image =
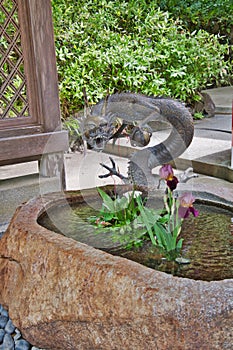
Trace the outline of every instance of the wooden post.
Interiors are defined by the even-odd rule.
[[[21,25],[22,37],[21,37],[24,56],[26,76],[31,77],[29,80],[31,94],[29,96],[29,109],[36,120],[43,124],[43,132],[53,132],[61,130],[60,111],[60,107],[58,89],[58,80],[56,66],[56,60],[52,19],[51,0],[18,0],[19,12],[19,18]],[[64,161],[63,152],[49,153],[46,149],[46,143],[43,155],[39,163],[39,172],[41,176],[51,177],[55,176],[61,178],[61,183],[65,184],[64,167]]]
[[[27,93],[27,98],[29,106],[29,115],[0,120],[0,165],[18,163],[33,160],[38,160],[39,164],[40,174],[44,176],[59,176],[61,179],[61,183],[64,183],[64,176],[63,155],[65,150],[68,150],[68,132],[61,129],[60,106],[58,88],[58,82],[52,18],[51,0],[17,0],[17,7],[20,32],[23,61],[24,73],[26,79]]]
[[[29,107],[31,116],[43,125],[44,132],[54,131],[59,129],[61,124],[60,119],[60,107],[58,91],[58,82],[53,29],[51,3],[51,0],[18,0],[19,18],[21,33],[21,41],[24,59],[24,65],[29,91]]]
[[[231,167],[233,170],[233,98],[232,100],[232,138],[231,153]]]

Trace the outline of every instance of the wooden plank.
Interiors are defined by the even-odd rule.
[[[232,136],[231,151],[231,167],[233,170],[233,98],[232,100]]]
[[[16,127],[16,128],[20,126],[23,127],[29,125],[29,124],[34,125],[35,123],[33,119],[34,118],[28,117],[14,117],[12,118],[4,119],[0,119],[0,129],[2,129],[12,127]]]
[[[58,82],[56,64],[56,60],[53,29],[51,4],[51,0],[18,0],[19,18],[21,33],[21,37],[24,59],[24,64],[27,81],[30,115],[39,124],[43,124],[45,132],[61,129],[60,114],[60,109],[58,89]]]
[[[42,126],[38,125],[39,126],[25,126],[25,124],[22,128],[21,126],[15,127],[17,126],[10,128],[5,128],[1,129],[0,127],[0,139],[3,138],[7,138],[17,136],[19,136],[33,134],[37,133],[37,134],[42,132]]]
[[[68,150],[68,133],[65,131],[58,131],[58,132],[29,135],[8,138],[4,138],[0,139],[0,164],[6,164],[5,160],[9,161],[18,162],[25,161],[25,158],[30,157],[38,158],[43,154],[60,152],[63,151]]]
[[[33,53],[33,43],[32,36],[30,15],[28,3],[28,0],[18,0],[18,14],[20,30],[21,42],[22,49],[24,61],[24,71],[27,83],[26,88],[27,86],[27,97],[29,104],[29,111],[31,120],[26,120],[25,124],[29,123],[27,122],[41,124],[41,120],[39,118],[39,102],[37,97],[36,99],[37,93],[38,95],[37,89],[36,76],[34,71],[35,63],[35,57]]]

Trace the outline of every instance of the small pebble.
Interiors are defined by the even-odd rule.
[[[3,329],[4,329],[9,319],[7,316],[1,315],[0,318],[0,328]]]
[[[179,257],[174,260],[179,264],[190,264],[190,259]]]
[[[8,311],[6,309],[2,308],[1,315],[4,316],[9,317]]]
[[[15,341],[15,350],[29,350],[31,346],[30,345],[26,340],[22,339]]]
[[[14,343],[13,339],[11,335],[7,333],[5,333],[3,340],[2,346],[1,344],[0,346],[0,350],[14,350]]]
[[[6,332],[2,329],[0,329],[0,343],[2,343],[5,333]]]
[[[10,320],[12,319],[9,319],[5,327],[5,332],[9,334],[11,334],[15,331],[15,327],[12,321]]]
[[[22,336],[20,331],[16,328],[15,330],[15,334],[13,338],[14,340],[15,341],[21,338],[21,336]]]

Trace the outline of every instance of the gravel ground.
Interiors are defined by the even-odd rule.
[[[0,307],[0,350],[43,350],[36,347],[30,344],[29,342],[22,338],[22,336],[20,332],[14,325],[9,317],[8,313],[6,309],[5,310],[1,304]]]

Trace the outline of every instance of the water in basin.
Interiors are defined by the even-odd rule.
[[[98,213],[94,208],[82,203],[74,206],[58,206],[50,208],[39,218],[38,222],[43,226],[49,229],[67,236],[80,242],[88,244],[96,248],[106,250],[115,255],[119,255],[155,269],[178,276],[207,281],[228,279],[233,277],[233,230],[230,230],[231,223],[231,219],[233,215],[232,211],[216,206],[201,204],[195,206],[199,211],[200,215],[196,218],[191,217],[185,220],[183,224],[181,235],[184,239],[182,251],[182,256],[190,260],[190,264],[179,264],[176,262],[169,262],[162,258],[157,249],[147,242],[141,247],[128,250],[121,248],[121,244],[115,240],[117,234],[106,228],[97,229],[88,222],[87,218]],[[129,238],[133,234],[137,235],[131,227],[127,227],[126,233]]]

